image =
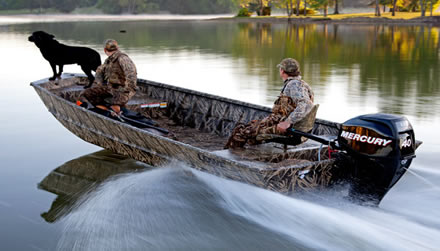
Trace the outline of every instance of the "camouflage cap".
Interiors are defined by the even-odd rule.
[[[113,39],[109,39],[105,41],[104,47],[106,50],[111,52],[112,51],[118,50],[119,48],[117,41]]]
[[[277,67],[282,69],[287,73],[295,73],[300,71],[299,63],[294,59],[290,58],[284,58],[277,66]]]

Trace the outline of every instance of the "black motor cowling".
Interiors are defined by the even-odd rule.
[[[409,122],[405,117],[396,115],[378,113],[376,114],[362,115],[351,119],[342,124],[338,139],[339,147],[347,152],[347,159],[350,159],[350,164],[352,183],[352,188],[349,195],[353,198],[371,202],[378,204],[388,191],[402,176],[410,165],[412,160],[415,156],[415,138],[413,128]]]

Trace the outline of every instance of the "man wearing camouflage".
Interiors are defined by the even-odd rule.
[[[284,85],[278,98],[274,103],[271,114],[267,117],[261,120],[252,120],[248,125],[239,124],[235,127],[225,147],[230,148],[243,147],[246,143],[253,145],[261,143],[259,139],[258,135],[269,134],[277,134],[281,135],[285,134],[287,129],[291,127],[308,116],[315,116],[309,112],[313,109],[314,95],[309,85],[301,79],[299,64],[295,59],[290,58],[286,58],[278,65],[280,76],[284,80]]]
[[[105,41],[104,52],[108,57],[102,65],[98,67],[95,76],[95,82],[94,86],[83,91],[80,97],[83,97],[92,104],[102,109],[107,109],[104,105],[110,105],[110,107],[115,113],[119,114],[122,107],[127,103],[129,99],[135,95],[137,84],[137,73],[135,65],[127,55],[119,50],[117,40],[109,39]]]

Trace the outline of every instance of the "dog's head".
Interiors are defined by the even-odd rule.
[[[54,35],[47,33],[43,31],[35,31],[37,32],[33,32],[31,36],[28,37],[28,41],[33,42],[37,45],[36,46],[40,48],[43,45],[48,43],[52,41],[54,41]]]

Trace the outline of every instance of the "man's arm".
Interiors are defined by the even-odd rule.
[[[104,82],[104,69],[105,69],[104,65],[100,65],[97,69],[95,73],[95,78],[94,82],[95,82],[100,85],[102,85]]]
[[[137,73],[136,68],[134,64],[131,59],[127,56],[123,56],[119,57],[119,63],[124,73],[125,77],[125,88],[127,88],[131,91],[135,91],[136,90],[137,82]]]

